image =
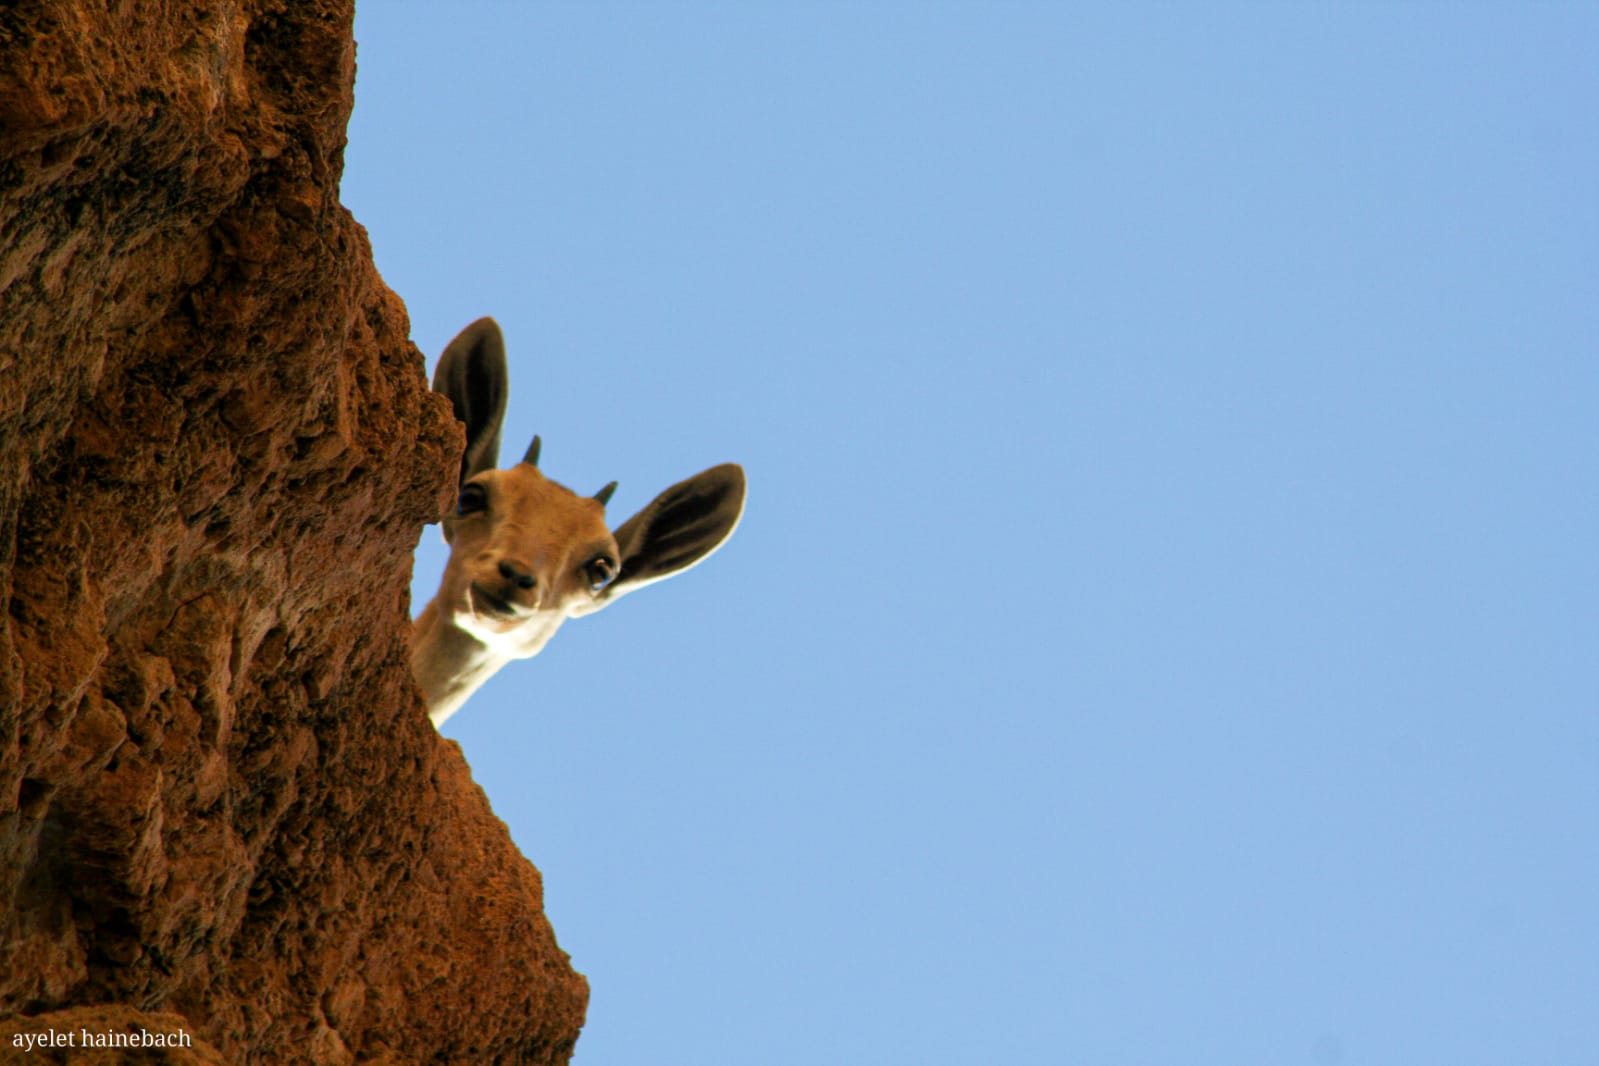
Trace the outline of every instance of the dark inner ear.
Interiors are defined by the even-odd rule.
[[[734,464],[724,464],[670,487],[614,532],[621,556],[620,571],[613,587],[659,578],[688,567],[710,553],[724,541],[736,525],[741,514],[745,492],[745,479],[741,468]]]
[[[508,390],[504,343],[500,329],[492,318],[484,317],[469,325],[445,349],[434,374],[433,389],[450,398],[456,416],[466,426],[466,445],[458,481],[463,484],[474,474],[497,466],[501,425],[506,407]]]

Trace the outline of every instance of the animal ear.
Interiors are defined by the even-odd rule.
[[[495,320],[484,316],[466,327],[446,348],[435,371],[432,388],[451,399],[455,415],[466,426],[466,445],[459,479],[462,484],[479,472],[497,467],[500,433],[508,395],[508,377],[503,336]]]
[[[706,558],[726,541],[740,521],[745,501],[746,481],[741,466],[723,463],[670,487],[614,531],[620,554],[619,575],[604,589],[592,610],[606,605],[620,596],[686,570]]]

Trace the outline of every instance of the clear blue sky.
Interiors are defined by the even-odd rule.
[[[367,1],[357,15],[359,75],[343,190],[430,361],[468,320],[493,313],[509,337],[513,382],[506,451],[542,433],[546,472],[586,492],[618,477],[617,522],[674,480],[726,459],[747,467],[750,507],[733,541],[703,567],[569,626],[540,659],[510,667],[446,726],[524,852],[540,867],[558,939],[594,986],[580,1066],[845,1064],[1592,1066],[1599,1058],[1599,6],[1592,4],[429,4]],[[418,551],[417,608],[432,594],[444,556],[434,528]]]

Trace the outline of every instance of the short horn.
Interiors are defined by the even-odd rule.
[[[539,460],[541,445],[541,441],[539,436],[535,435],[531,443],[523,460],[524,463],[537,467]]]
[[[600,502],[603,505],[608,504],[612,496],[618,485],[618,482],[613,480],[595,494],[593,498]]]

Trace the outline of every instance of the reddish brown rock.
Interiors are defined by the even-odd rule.
[[[46,1029],[187,1027],[197,1045],[169,1062],[566,1062],[580,1026],[587,994],[542,914],[540,882],[472,781],[457,748],[432,731],[406,667],[407,580],[416,537],[447,501],[462,439],[444,403],[429,394],[401,303],[376,276],[364,234],[336,199],[353,73],[350,0],[148,0],[18,0],[0,7],[0,603],[0,1058],[14,1055],[12,1036]]]

